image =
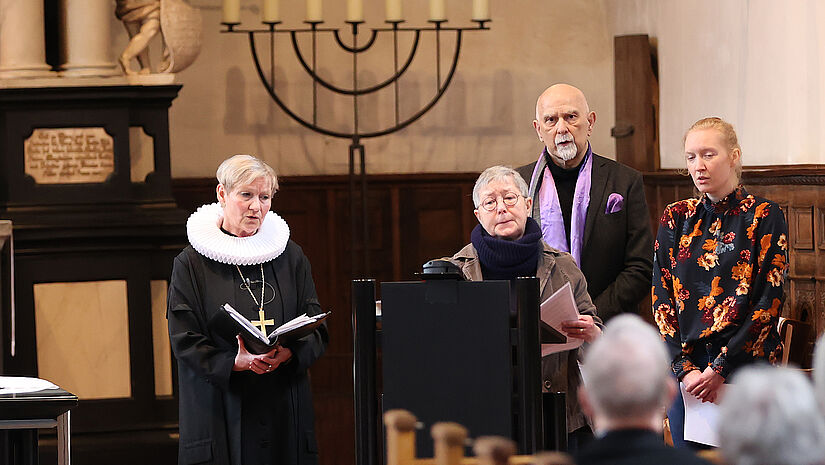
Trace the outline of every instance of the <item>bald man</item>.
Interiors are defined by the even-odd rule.
[[[556,84],[545,90],[538,98],[533,126],[544,148],[537,161],[516,170],[526,179],[530,179],[529,195],[533,198],[532,217],[540,224],[545,242],[557,249],[570,252],[586,278],[589,293],[600,317],[605,321],[622,312],[636,312],[640,302],[651,290],[653,243],[641,174],[636,170],[593,153],[589,141],[596,119],[596,113],[590,110],[585,96],[579,89],[567,84]]]

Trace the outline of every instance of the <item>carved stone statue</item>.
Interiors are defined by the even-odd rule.
[[[119,62],[125,75],[137,74],[131,67],[131,61],[136,58],[140,66],[139,74],[151,74],[151,70],[148,49],[149,44],[160,30],[163,41],[163,56],[159,69],[159,73],[173,73],[183,70],[193,62],[199,53],[201,45],[202,20],[199,11],[191,7],[182,0],[116,0],[115,16],[122,21],[130,37],[130,42],[119,57]]]

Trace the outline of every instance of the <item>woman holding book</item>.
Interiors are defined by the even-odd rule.
[[[321,325],[306,337],[260,354],[250,352],[241,338],[226,330],[226,315],[221,307],[227,303],[266,334],[282,324],[304,313],[310,316],[321,313],[309,263],[299,246],[289,239],[289,228],[283,219],[269,210],[278,185],[274,169],[251,155],[236,155],[222,162],[217,171],[217,203],[201,206],[187,221],[187,234],[190,244],[174,260],[168,296],[168,317],[171,346],[178,363],[180,410],[179,463],[316,465],[318,461],[314,430],[314,416],[307,370],[324,351],[328,342],[326,327]]]
[[[705,402],[717,402],[722,385],[738,368],[760,360],[774,362],[781,351],[776,326],[784,298],[783,286],[787,265],[787,228],[782,210],[775,202],[749,194],[741,184],[741,150],[733,126],[717,117],[700,119],[690,127],[684,138],[684,151],[687,168],[699,196],[670,204],[664,209],[655,243],[652,291],[653,314],[661,334],[670,348],[673,373],[683,384],[687,394]],[[695,447],[684,440],[684,403],[678,394],[668,413],[672,437],[676,447]]]
[[[479,222],[471,233],[471,242],[448,260],[458,265],[465,279],[475,281],[486,279],[509,280],[524,276],[539,277],[542,302],[566,284],[570,284],[579,314],[578,320],[564,321],[561,328],[569,338],[592,342],[601,334],[601,320],[595,315],[595,308],[587,292],[586,280],[570,254],[551,247],[542,240],[541,230],[536,221],[528,217],[532,202],[526,182],[515,170],[502,166],[493,166],[481,173],[474,186],[472,195],[475,208],[474,213]],[[581,380],[578,364],[580,348],[542,356],[542,387],[545,392],[565,392],[568,435],[568,444],[571,451],[592,436],[584,414],[579,406],[576,393]]]

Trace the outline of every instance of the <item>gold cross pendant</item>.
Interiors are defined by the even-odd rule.
[[[254,321],[251,323],[259,328],[264,335],[269,335],[266,331],[266,325],[274,326],[274,319],[265,319],[265,314],[263,310],[259,310],[259,315],[260,321]]]

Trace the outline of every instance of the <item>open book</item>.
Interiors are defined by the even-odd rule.
[[[264,334],[261,330],[227,303],[220,308],[229,316],[235,325],[233,329],[235,333],[240,335],[244,341],[246,348],[250,353],[259,354],[265,353],[271,350],[277,345],[286,345],[310,334],[323,323],[331,312],[322,313],[317,315],[309,316],[305,313],[291,320],[276,328],[268,335]]]

